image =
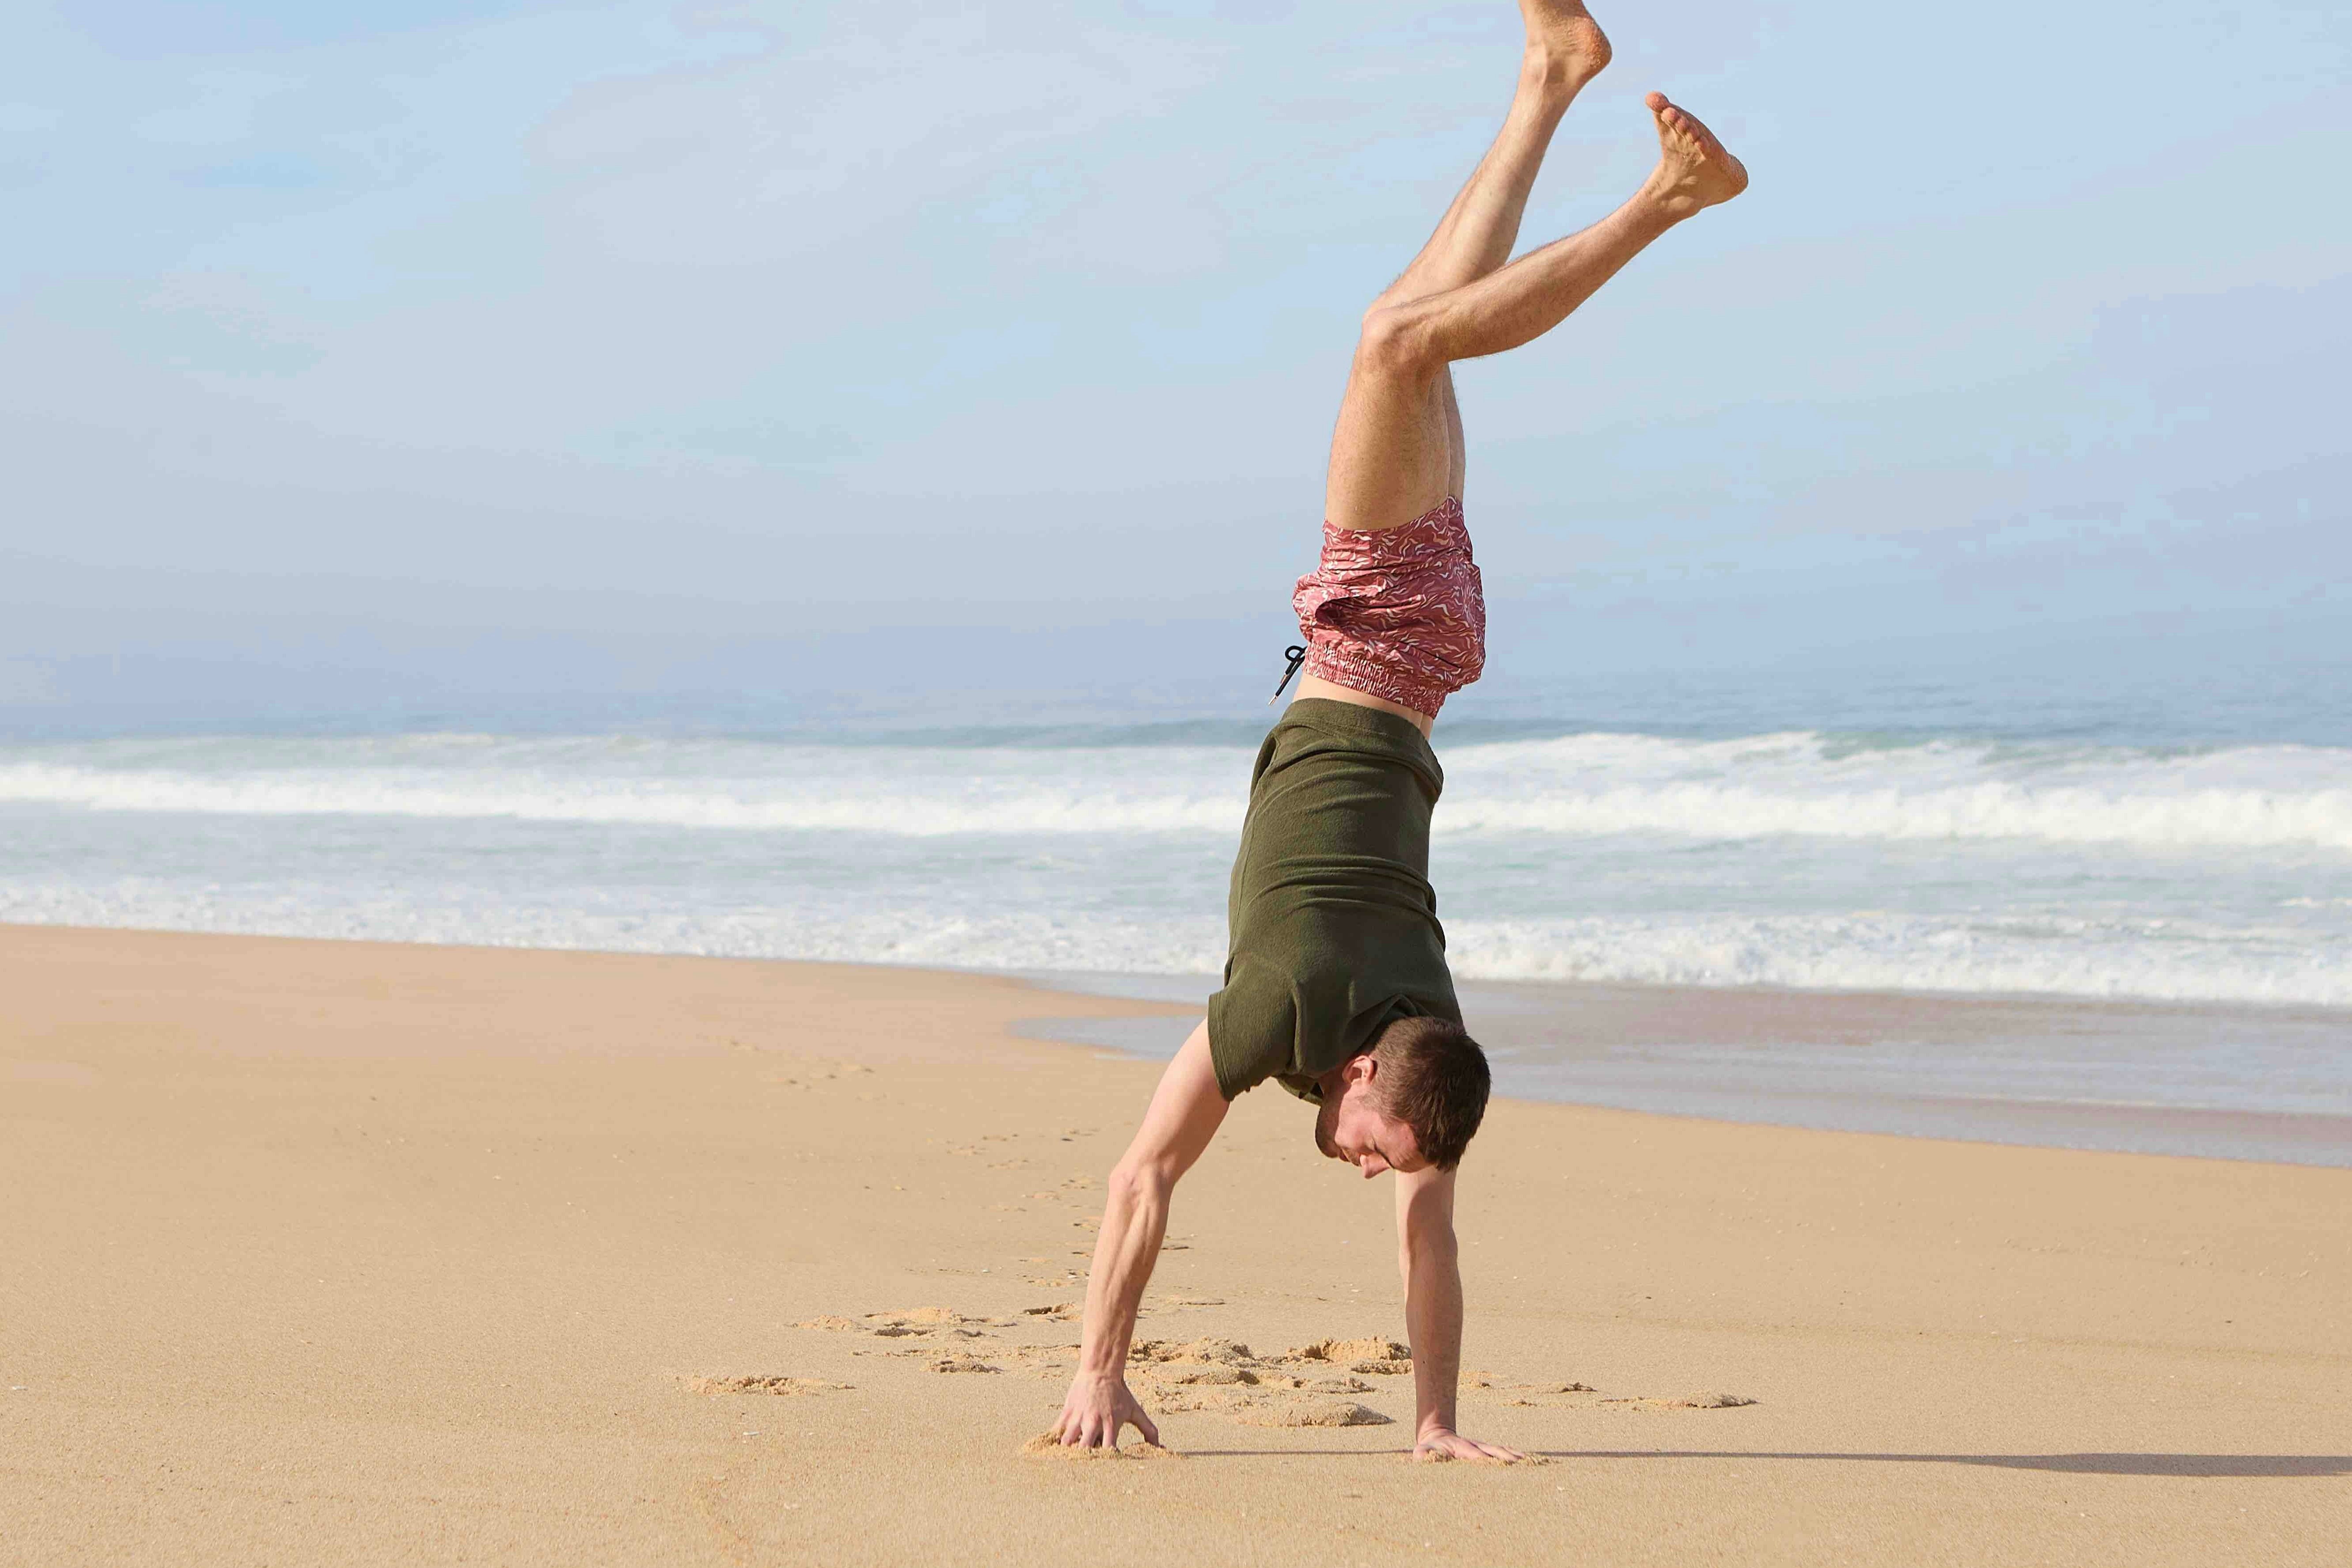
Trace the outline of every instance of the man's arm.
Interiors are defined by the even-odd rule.
[[[1121,1426],[1132,1423],[1148,1442],[1159,1443],[1157,1428],[1125,1384],[1124,1372],[1139,1304],[1165,1235],[1171,1196],[1176,1183],[1204,1151],[1229,1109],[1215,1079],[1205,1022],[1196,1027],[1161,1078],[1139,1130],[1112,1173],[1087,1289],[1079,1365],[1053,1436],[1066,1446],[1116,1447]]]
[[[1464,1308],[1457,1245],[1453,1221],[1455,1173],[1427,1168],[1396,1174],[1400,1262],[1405,1286],[1407,1327],[1412,1349],[1417,1407],[1415,1458],[1509,1462],[1525,1457],[1514,1450],[1463,1437],[1456,1429],[1456,1405]]]

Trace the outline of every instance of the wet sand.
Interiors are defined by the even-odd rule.
[[[100,1561],[952,1563],[1031,1561],[2334,1564],[2352,1506],[2352,1171],[1794,1130],[1523,1101],[1499,1103],[1464,1172],[1462,1222],[1470,1310],[1464,1426],[1546,1458],[1507,1470],[1406,1464],[1410,1392],[1382,1344],[1401,1335],[1388,1193],[1314,1155],[1296,1102],[1253,1093],[1182,1191],[1141,1334],[1160,1343],[1146,1385],[1175,1458],[1076,1463],[1021,1452],[1060,1403],[1100,1187],[1157,1069],[1104,1050],[1016,1038],[1022,1019],[1175,1016],[1177,1007],[1049,993],[1009,980],[886,969],[17,928],[0,938],[0,1559],[40,1564]]]
[[[2118,1152],[2179,1154],[2352,1167],[2352,1011],[2233,1005],[1572,983],[1467,983],[1459,987],[1467,1023],[1492,1056],[1502,1091],[1523,1098],[1826,1130],[1885,1132]],[[1192,1017],[1039,1018],[1022,1026],[1025,1035],[1166,1058],[1181,1045]],[[1215,982],[1195,977],[1092,974],[1057,979],[1090,994],[1182,1001],[1195,1016]]]

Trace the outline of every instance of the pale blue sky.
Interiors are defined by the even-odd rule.
[[[7,502],[0,550],[0,704],[113,653],[235,667],[369,641],[387,671],[478,637],[755,638],[809,629],[1245,624],[1278,640],[1286,581],[1312,557],[1325,439],[1358,312],[1425,234],[1507,100],[1518,24],[1510,5],[1128,0],[978,5],[88,1],[14,5],[0,27],[0,194],[12,214],[0,284]],[[1528,244],[1590,222],[1635,184],[1654,153],[1639,94],[1662,87],[1709,120],[1755,171],[1749,197],[1670,237],[1552,338],[1460,376],[1473,447],[1468,506],[1496,609],[1497,647],[1528,659],[1803,652],[1901,633],[2272,617],[2341,626],[2350,568],[2343,379],[2352,343],[2352,25],[2341,5],[2101,1],[1973,6],[1610,2],[1618,63],[1577,106],[1528,216]]]

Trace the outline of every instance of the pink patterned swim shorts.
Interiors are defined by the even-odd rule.
[[[1292,601],[1307,648],[1305,669],[1326,680],[1435,717],[1446,697],[1478,679],[1484,668],[1486,619],[1481,575],[1474,561],[1460,500],[1451,497],[1408,525],[1384,531],[1354,531],[1325,522],[1323,550],[1318,568],[1298,581]]]

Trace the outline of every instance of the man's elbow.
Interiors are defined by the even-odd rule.
[[[1111,1203],[1130,1207],[1164,1206],[1174,1186],[1177,1175],[1166,1162],[1130,1158],[1120,1161],[1107,1179],[1108,1194]]]

